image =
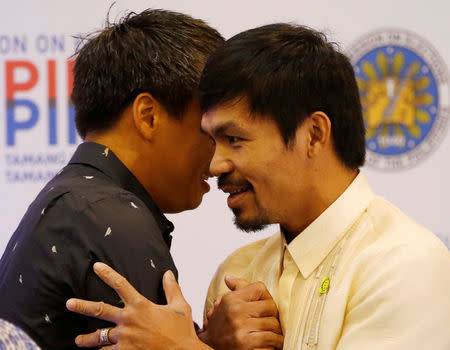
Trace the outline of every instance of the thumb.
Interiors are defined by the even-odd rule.
[[[167,301],[168,305],[173,306],[183,306],[187,303],[184,297],[172,271],[168,269],[163,276],[163,287]]]
[[[239,290],[249,285],[249,284],[251,284],[244,279],[240,278],[236,278],[227,275],[224,279],[226,284],[230,290],[235,291]]]

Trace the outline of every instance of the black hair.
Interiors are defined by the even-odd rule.
[[[307,117],[316,111],[323,111],[331,119],[333,141],[337,155],[348,168],[354,169],[363,165],[365,157],[365,131],[359,94],[352,66],[347,57],[338,51],[335,44],[328,42],[324,34],[304,26],[279,23],[260,27],[243,32],[233,37],[211,55],[206,65],[200,81],[200,103],[204,112],[240,97],[248,98],[250,112],[272,120],[276,123],[287,146],[292,143],[297,129]]]
[[[115,24],[107,23],[106,28],[87,37],[86,42],[76,54],[74,69],[74,81],[71,99],[75,109],[75,121],[79,134],[84,138],[89,131],[104,131],[110,128],[120,117],[125,108],[129,106],[140,93],[149,92],[161,103],[171,116],[180,119],[189,103],[197,96],[199,79],[205,62],[209,56],[223,41],[222,35],[202,21],[183,14],[169,11],[148,9],[138,14],[131,12]]]

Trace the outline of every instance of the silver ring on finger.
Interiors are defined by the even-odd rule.
[[[112,344],[109,338],[109,333],[111,329],[112,328],[104,328],[100,330],[99,336],[99,340],[101,345],[105,345]]]

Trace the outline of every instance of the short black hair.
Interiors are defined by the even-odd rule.
[[[75,123],[80,136],[84,138],[89,131],[105,131],[117,121],[124,110],[141,92],[150,92],[174,118],[180,118],[193,97],[197,96],[199,79],[205,62],[209,56],[224,40],[220,34],[201,20],[179,13],[164,10],[148,9],[138,14],[131,12],[115,24],[107,23],[105,29],[87,36],[86,42],[76,54],[74,69],[74,81],[71,99],[75,109]]]
[[[348,168],[355,169],[363,165],[365,157],[365,131],[359,94],[352,65],[346,56],[339,52],[335,44],[328,42],[324,34],[304,26],[280,23],[260,27],[243,32],[231,38],[213,54],[209,58],[202,75],[199,92],[201,107],[204,112],[240,97],[247,97],[251,112],[273,120],[277,125],[287,146],[292,143],[297,129],[305,119],[315,111],[321,111],[327,114],[332,123],[332,136],[337,155]]]

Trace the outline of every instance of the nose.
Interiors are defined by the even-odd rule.
[[[220,147],[216,147],[213,157],[210,164],[210,172],[212,176],[220,176],[220,175],[225,173],[229,173],[233,171],[233,163],[228,159],[221,153]]]

